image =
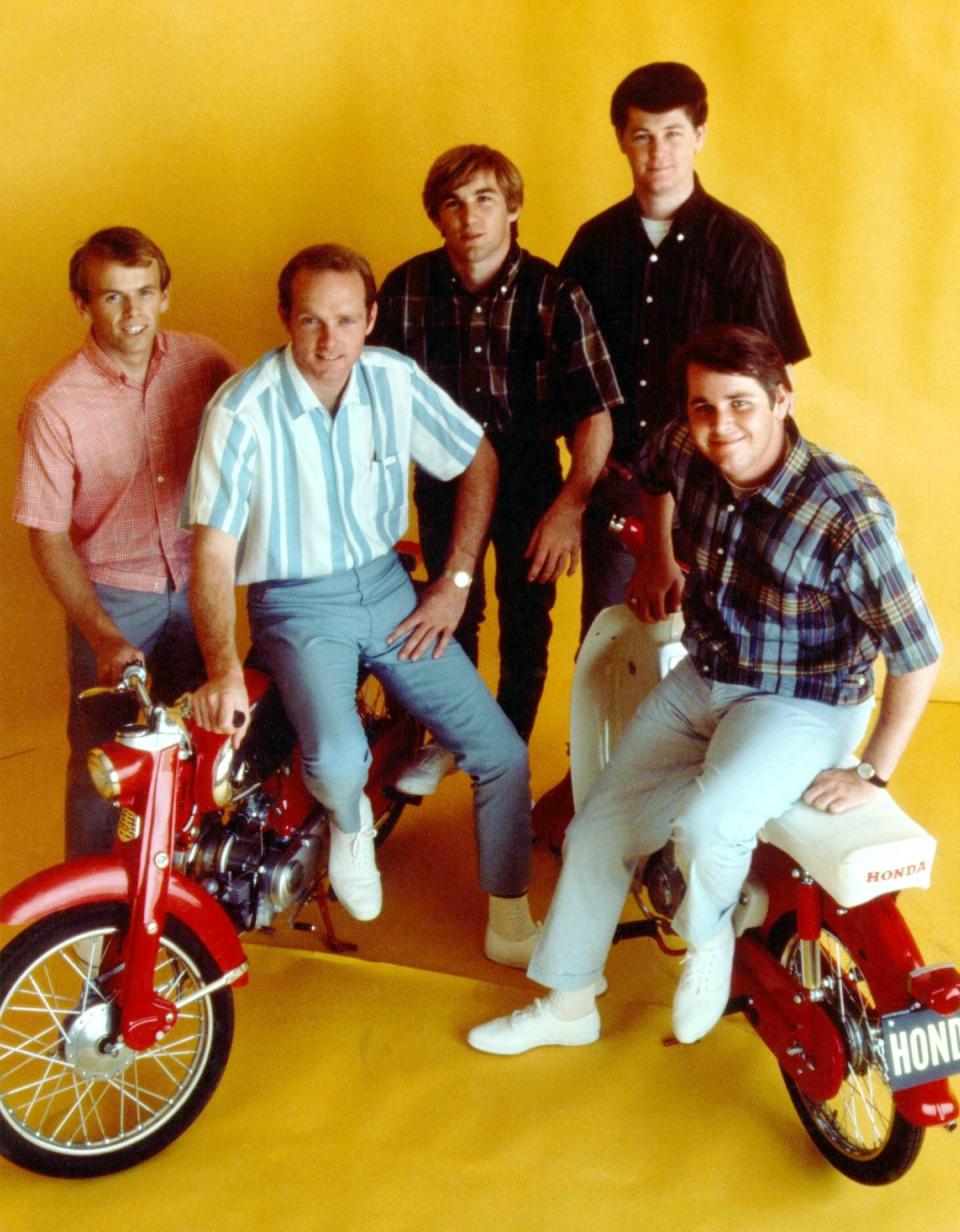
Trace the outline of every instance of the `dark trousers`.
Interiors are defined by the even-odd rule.
[[[560,488],[560,474],[539,477],[523,487],[516,481],[501,484],[488,535],[496,559],[495,586],[499,612],[499,647],[500,667],[496,699],[522,738],[529,741],[545,681],[552,624],[549,614],[556,599],[556,586],[527,582],[529,563],[523,556],[534,529]],[[441,483],[417,472],[414,497],[418,512],[421,546],[429,578],[434,579],[443,573],[453,522],[457,482]],[[482,562],[480,558],[456,637],[472,662],[478,664],[479,628],[484,619],[486,599]]]

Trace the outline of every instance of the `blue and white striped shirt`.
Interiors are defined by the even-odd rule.
[[[386,349],[366,347],[353,369],[335,416],[324,409],[300,372],[288,346],[272,351],[222,386],[206,408],[185,498],[185,523],[215,526],[238,540],[237,581],[241,583],[326,576],[369,563],[389,551],[407,528],[410,459],[439,479],[453,479],[467,468],[482,438],[482,428],[408,358]]]

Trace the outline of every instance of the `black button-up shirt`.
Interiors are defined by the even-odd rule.
[[[504,462],[513,470],[523,461],[530,464],[556,458],[555,440],[588,416],[618,408],[623,402],[611,359],[586,297],[570,278],[514,244],[494,282],[480,294],[472,294],[460,283],[443,248],[413,258],[390,273],[381,287],[373,343],[397,349],[411,358],[483,426]]]
[[[655,248],[644,230],[640,205],[633,195],[585,223],[576,234],[559,267],[585,290],[609,349],[626,403],[614,416],[614,455],[627,463],[650,433],[671,419],[678,409],[666,381],[667,362],[675,349],[704,326],[716,323],[742,324],[759,329],[776,341],[787,363],[798,362],[810,353],[791,298],[783,258],[769,238],[751,221],[708,195],[696,179],[693,193],[679,209],[666,238]]]

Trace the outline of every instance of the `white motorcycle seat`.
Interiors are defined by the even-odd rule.
[[[759,838],[780,848],[815,878],[839,905],[852,908],[880,895],[909,887],[928,888],[937,841],[910,818],[884,789],[866,806],[842,815],[828,815],[799,802],[763,827]],[[679,616],[652,625],[638,621],[624,604],[603,610],[593,622],[579,654],[571,695],[571,770],[574,800],[578,808],[612,753],[639,701],[685,653],[679,640],[683,628]]]

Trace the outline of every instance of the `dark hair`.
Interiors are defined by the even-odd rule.
[[[626,125],[628,109],[632,106],[647,112],[662,113],[679,107],[685,110],[693,126],[697,128],[706,123],[708,108],[706,86],[697,73],[686,65],[675,62],[655,62],[641,67],[630,73],[615,90],[611,102],[611,120],[618,133],[622,133]]]
[[[468,182],[479,172],[488,171],[494,176],[503,195],[509,212],[516,212],[522,207],[524,186],[522,175],[514,163],[502,153],[486,145],[470,144],[451,148],[436,158],[429,171],[422,191],[423,205],[429,217],[436,222],[441,203],[453,190]]]
[[[695,334],[672,355],[669,366],[671,384],[682,406],[686,404],[687,371],[690,365],[696,364],[714,372],[742,374],[754,378],[762,387],[773,405],[778,384],[791,391],[792,386],[783,357],[776,343],[758,329],[736,325],[712,325]]]
[[[362,255],[342,245],[327,243],[312,246],[302,249],[289,260],[282,270],[278,280],[278,305],[281,313],[285,320],[291,312],[293,285],[296,274],[302,270],[316,272],[331,271],[341,273],[357,273],[364,282],[365,303],[368,315],[376,300],[376,285],[370,265]]]
[[[88,261],[98,259],[115,262],[128,266],[145,266],[155,259],[158,265],[161,290],[165,291],[170,281],[171,271],[162,251],[152,240],[135,228],[117,226],[100,230],[89,237],[72,255],[69,265],[69,284],[71,292],[85,303],[88,298],[86,268]]]

